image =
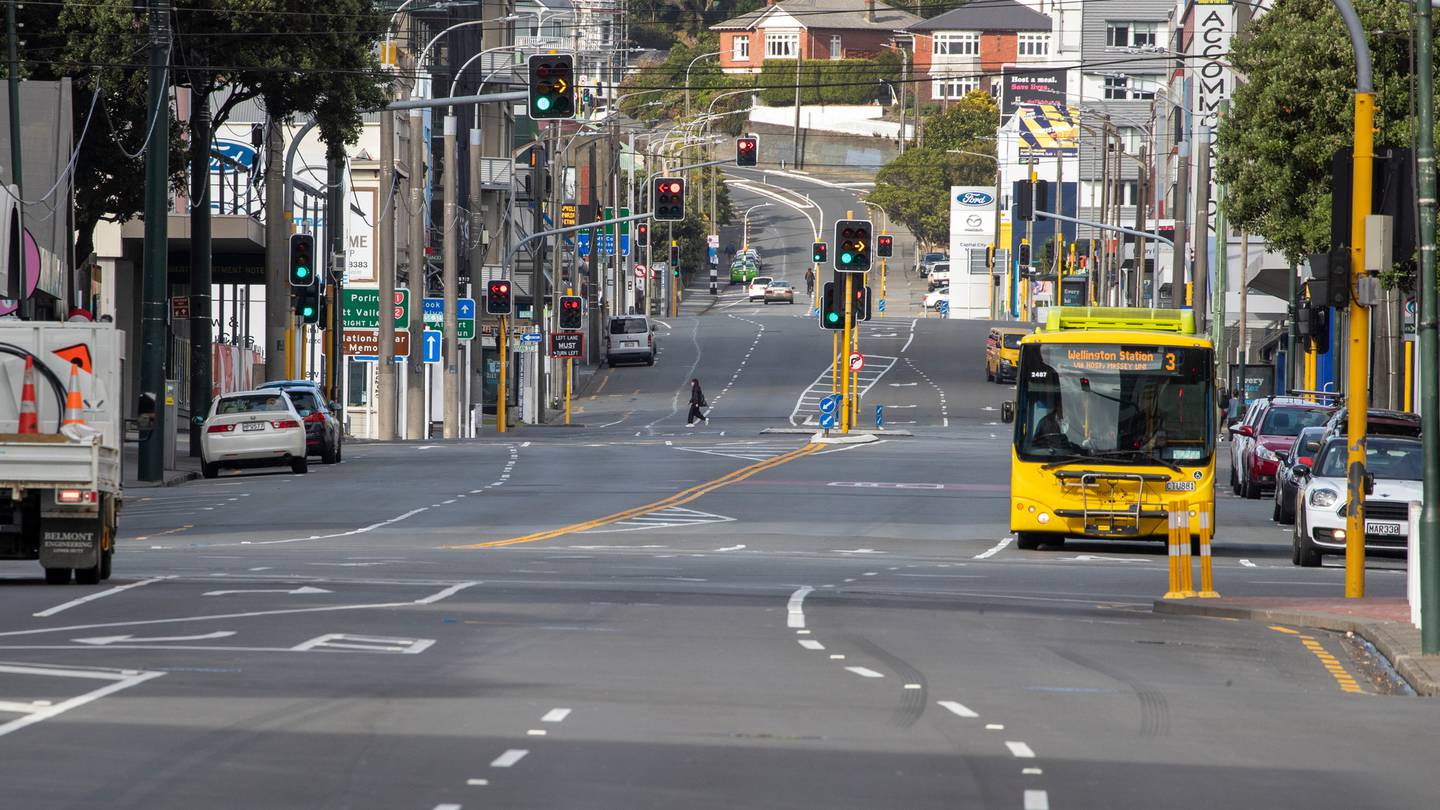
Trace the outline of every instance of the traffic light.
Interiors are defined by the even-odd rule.
[[[867,220],[840,220],[835,223],[835,241],[837,245],[837,254],[834,266],[837,272],[866,272],[870,268],[872,223]]]
[[[757,165],[758,153],[758,137],[753,136],[742,136],[736,139],[736,165],[743,167],[753,167]]]
[[[1325,307],[1317,306],[1309,308],[1308,314],[1309,336],[1312,350],[1318,354],[1327,354],[1330,350],[1330,316],[1331,310]]]
[[[289,280],[291,285],[297,287],[310,287],[315,285],[316,271],[314,260],[314,236],[309,234],[291,234],[289,248]]]
[[[893,236],[883,234],[877,237],[876,248],[876,254],[882,258],[889,258],[893,256]]]
[[[1018,256],[1018,263],[1021,268],[1029,268],[1031,261],[1031,245],[1023,240],[1019,247]]]
[[[859,321],[871,321],[871,291],[869,285],[854,288],[851,316],[853,325]]]
[[[812,250],[812,262],[818,264],[824,264],[827,260],[827,244],[823,242],[814,242]]]
[[[319,323],[320,317],[320,285],[313,283],[307,286],[296,287],[294,291],[295,315],[305,324],[311,325]]]
[[[844,310],[842,297],[837,294],[835,282],[824,282],[820,302],[820,324],[823,329],[839,330],[844,328]]]
[[[1034,221],[1034,192],[1032,183],[1028,179],[1018,181],[1015,185],[1015,190],[1013,202],[1013,216],[1016,221]]]
[[[574,119],[576,110],[573,61],[573,54],[532,54],[528,61],[529,110],[531,119]]]
[[[649,247],[649,223],[640,221],[637,225],[636,237],[637,235],[637,245],[640,247]]]
[[[678,271],[680,256],[680,252],[677,244],[672,241],[669,252],[669,260],[672,268],[676,269],[676,273],[678,277]]]
[[[506,278],[488,281],[486,292],[486,313],[494,315],[510,315],[512,311],[512,292],[510,283]]]
[[[1343,246],[1325,253],[1310,254],[1308,258],[1313,277],[1309,283],[1310,301],[1314,306],[1325,307],[1348,308],[1350,301],[1350,258],[1348,248]]]
[[[582,328],[582,319],[583,305],[581,296],[561,296],[559,306],[559,329],[567,331],[574,331]]]
[[[653,197],[655,202],[654,217],[657,221],[682,221],[685,217],[684,203],[685,199],[685,183],[682,178],[664,177],[655,180]]]
[[[995,260],[995,247],[993,243],[987,245],[986,250],[986,267],[993,272]]]

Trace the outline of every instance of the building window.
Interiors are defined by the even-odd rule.
[[[1104,99],[1122,100],[1128,98],[1128,77],[1122,76],[1104,76]]]
[[[831,35],[830,40],[830,59],[835,60],[843,59],[843,44],[841,35]]]
[[[732,57],[734,61],[749,61],[749,35],[738,35],[733,38],[733,55]]]
[[[978,88],[978,80],[973,77],[962,77],[960,78],[948,78],[932,79],[932,99],[959,99]]]
[[[792,59],[797,58],[799,49],[799,32],[767,32],[765,33],[766,43],[766,58],[775,58]]]
[[[971,56],[978,55],[979,49],[979,33],[937,33],[933,41],[933,53],[937,55],[966,55]]]
[[[1018,34],[1017,47],[1017,55],[1022,57],[1027,56],[1044,56],[1048,55],[1049,34],[1023,34]]]
[[[1157,43],[1159,23],[1152,21],[1113,21],[1107,23],[1107,47],[1114,48],[1129,48],[1154,47]]]

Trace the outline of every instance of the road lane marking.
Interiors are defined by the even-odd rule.
[[[554,723],[558,723],[563,721],[571,714],[572,710],[568,708],[555,708],[548,711],[541,719],[542,722]]]
[[[81,597],[32,614],[35,617],[47,617],[55,615],[70,608],[125,591],[173,578],[172,576],[161,576],[117,586]]]
[[[1023,806],[1024,810],[1049,810],[1048,795],[1046,791],[1042,790],[1024,790]]]
[[[1028,767],[1022,769],[1022,775],[1042,775],[1044,771],[1040,768]]]
[[[462,805],[450,803],[452,804],[441,804],[436,806],[433,810],[462,810]]]
[[[607,516],[562,527],[513,538],[451,547],[461,549],[479,549],[501,547],[551,539],[635,518],[657,510],[679,506],[689,503],[715,490],[745,480],[752,476],[814,452],[824,445],[806,444],[788,453],[743,467],[717,479],[688,488],[661,500],[615,513]]]
[[[543,729],[530,729],[526,731],[528,736],[545,736],[549,733]]]
[[[802,639],[797,641],[799,645],[808,650],[821,650],[825,649],[824,645],[820,642],[812,639]]]
[[[414,604],[421,605],[428,605],[438,602],[479,583],[475,581],[469,581],[455,584],[429,596],[414,601]]]
[[[487,779],[473,778],[467,779],[466,784],[470,786],[488,786],[489,783]]]
[[[508,768],[513,766],[525,757],[530,752],[525,749],[509,749],[503,753],[491,763],[491,767],[502,768]]]
[[[1247,559],[1240,559],[1238,563],[1242,566],[1250,568],[1255,568],[1257,567],[1255,563]]]
[[[946,701],[938,701],[938,705],[950,711],[958,716],[968,718],[974,718],[979,717],[977,713],[956,701]]]
[[[158,671],[124,670],[70,669],[59,667],[36,667],[18,665],[0,665],[0,672],[25,676],[40,676],[112,681],[104,686],[60,702],[44,706],[36,704],[35,710],[7,723],[0,724],[0,737],[80,707],[106,696],[136,686],[166,673]]]
[[[985,727],[986,730],[1004,730],[1004,724],[995,724],[987,724]]]
[[[828,657],[832,660],[844,660],[846,655],[841,654],[832,654]]]
[[[803,602],[806,596],[815,590],[810,586],[803,586],[791,594],[787,604],[787,628],[802,628],[806,627],[803,607]]]
[[[923,688],[922,684],[916,683],[908,683],[904,684],[903,688],[907,690],[918,690]]]
[[[1021,741],[1006,741],[1005,744],[1015,758],[1035,758],[1035,753],[1027,744]]]
[[[986,559],[998,553],[1007,547],[1015,539],[1013,537],[1006,537],[997,544],[984,552],[974,556],[973,559]]]
[[[857,666],[846,666],[846,670],[865,678],[884,678],[883,674],[874,670],[865,667]]]
[[[742,545],[738,545],[716,549],[717,552],[726,552],[737,551],[745,549],[746,545],[740,544]]]

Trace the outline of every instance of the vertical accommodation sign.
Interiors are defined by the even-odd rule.
[[[1234,29],[1234,8],[1229,0],[1198,0],[1194,6],[1195,22],[1195,35],[1192,41],[1192,48],[1198,58],[1193,61],[1196,74],[1192,83],[1194,98],[1192,107],[1199,116],[1195,123],[1209,128],[1212,134],[1209,145],[1212,171],[1208,217],[1213,227],[1218,201],[1213,172],[1218,157],[1213,134],[1219,123],[1221,103],[1230,98],[1233,85],[1233,75],[1228,60]]]

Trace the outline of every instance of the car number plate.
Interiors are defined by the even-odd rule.
[[[1195,491],[1195,481],[1167,481],[1165,490],[1169,492],[1191,492]]]
[[[1366,521],[1366,533],[1371,535],[1392,536],[1400,536],[1402,533],[1403,525],[1399,523],[1387,522]]]
[[[251,423],[247,423],[242,426],[243,431],[249,432],[252,431],[260,431],[264,430],[264,423],[258,422]]]

